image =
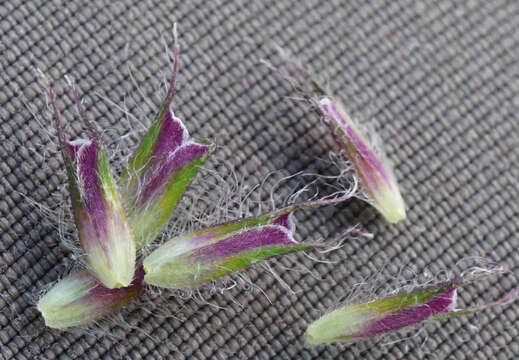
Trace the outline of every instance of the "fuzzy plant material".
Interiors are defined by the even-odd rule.
[[[324,119],[334,136],[341,154],[346,157],[356,176],[360,181],[361,187],[368,200],[389,223],[396,223],[406,219],[406,206],[402,196],[395,176],[391,166],[384,153],[378,146],[374,146],[372,139],[379,137],[372,131],[368,133],[362,130],[360,125],[350,116],[338,98],[322,85],[312,73],[284,50],[278,48],[284,63],[278,68],[265,61],[266,65],[282,78],[288,80],[299,96],[309,102]]]
[[[82,248],[86,256],[90,270],[106,288],[118,288],[130,285],[135,271],[136,253],[134,238],[123,208],[115,181],[111,173],[107,158],[102,148],[99,137],[91,127],[90,132],[91,138],[71,141],[65,138],[56,102],[56,95],[50,86],[48,90],[49,101],[53,108],[53,119],[58,132],[58,137],[67,171],[72,209]],[[71,83],[72,95],[77,98],[78,112],[83,116],[85,115],[75,88]]]
[[[457,302],[458,292],[471,283],[493,275],[503,274],[503,268],[495,264],[490,267],[476,269],[476,276],[456,276],[451,279],[416,287],[412,289],[405,289],[363,302],[358,302],[340,306],[324,315],[319,319],[309,325],[306,334],[306,338],[309,344],[316,344],[340,342],[355,342],[368,339],[420,324],[428,320],[440,319],[471,314],[492,307],[508,304],[517,298],[519,287],[497,300],[466,308],[459,308]]]
[[[312,244],[300,244],[295,241],[294,236],[295,226],[292,219],[293,209],[285,209],[280,211],[262,216],[235,221],[207,228],[173,238],[157,249],[146,258],[143,263],[146,283],[166,288],[186,288],[193,287],[245,267],[260,260],[279,255],[312,248]]]
[[[60,329],[88,324],[95,320],[107,315],[124,304],[140,295],[144,289],[143,284],[143,277],[144,273],[141,266],[136,271],[130,286],[116,289],[110,289],[104,286],[93,274],[86,271],[77,272],[65,277],[55,284],[39,301],[37,307],[43,316],[46,324],[48,327]]]
[[[140,294],[143,286],[143,269],[137,260],[137,251],[156,237],[167,223],[186,188],[195,176],[199,168],[214,148],[209,142],[194,142],[181,122],[170,109],[174,94],[179,64],[179,49],[176,41],[173,56],[173,73],[167,96],[150,128],[132,157],[129,166],[117,183],[113,178],[107,158],[103,151],[100,137],[87,117],[75,85],[69,80],[72,96],[76,104],[78,114],[87,126],[90,138],[71,141],[66,138],[54,91],[46,79],[49,100],[68,176],[69,190],[75,221],[83,251],[87,258],[86,271],[67,276],[56,283],[38,302],[38,307],[48,326],[58,328],[86,324],[103,316]]]
[[[294,238],[295,226],[292,217],[294,211],[301,208],[322,206],[342,201],[351,195],[343,194],[339,197],[300,203],[259,216],[231,221],[175,236],[154,250],[149,256],[139,255],[139,250],[160,237],[176,209],[180,199],[215,146],[206,141],[193,141],[181,120],[174,115],[171,106],[175,91],[179,66],[179,49],[175,31],[175,44],[173,54],[173,73],[165,99],[155,119],[117,182],[112,177],[107,159],[102,150],[101,142],[83,108],[75,85],[70,81],[71,90],[78,112],[88,128],[91,139],[69,141],[65,136],[54,91],[48,83],[48,97],[67,170],[71,199],[80,239],[88,261],[86,270],[66,276],[53,285],[40,299],[37,305],[47,326],[60,329],[92,323],[139,296],[148,285],[174,289],[193,288],[271,257],[312,248],[318,244],[298,243]]]

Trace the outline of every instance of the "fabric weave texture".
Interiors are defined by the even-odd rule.
[[[519,357],[519,303],[462,318],[439,321],[409,332],[409,339],[392,343],[376,341],[361,344],[308,347],[303,340],[306,326],[357,284],[379,273],[395,274],[404,271],[436,274],[471,256],[484,256],[515,270],[519,261],[519,61],[519,1],[334,0],[235,1],[121,1],[7,0],[0,3],[0,359],[400,359],[404,358],[511,359]],[[302,255],[290,255],[275,262],[280,281],[258,265],[245,273],[261,291],[240,287],[206,296],[206,301],[185,299],[170,294],[151,298],[153,314],[145,306],[130,305],[120,313],[127,322],[111,321],[102,331],[76,330],[61,332],[46,329],[34,303],[41,289],[72,269],[75,257],[60,241],[59,227],[44,209],[68,212],[68,204],[59,202],[67,184],[61,157],[51,150],[53,137],[37,67],[53,79],[70,133],[79,137],[82,128],[67,93],[64,75],[71,75],[81,88],[89,115],[102,129],[112,151],[124,138],[124,146],[135,147],[139,138],[129,130],[130,122],[112,104],[100,99],[98,93],[119,105],[126,104],[137,119],[152,118],[160,103],[159,88],[171,69],[165,54],[175,20],[178,24],[182,51],[178,96],[174,103],[175,114],[184,120],[192,136],[216,140],[219,162],[213,159],[207,166],[224,175],[228,161],[250,185],[260,182],[269,172],[282,169],[284,174],[331,171],[325,161],[333,142],[324,125],[295,98],[288,85],[276,77],[258,60],[273,58],[275,43],[284,47],[321,75],[356,118],[367,120],[380,132],[408,205],[408,220],[391,227],[368,205],[355,201],[297,216],[300,240],[321,238],[328,239],[357,222],[376,237],[348,242],[340,249],[320,258],[336,263],[318,263]],[[473,286],[481,297],[496,298],[517,286],[517,275],[510,274],[491,283]],[[471,300],[462,294],[460,302]]]

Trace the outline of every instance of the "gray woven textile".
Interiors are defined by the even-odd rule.
[[[401,335],[410,339],[394,342],[375,340],[363,344],[308,347],[303,340],[306,326],[361,281],[379,273],[395,277],[401,270],[435,274],[451,269],[469,255],[486,257],[515,270],[519,261],[519,120],[519,1],[418,1],[414,0],[294,1],[65,1],[5,0],[0,2],[0,233],[0,359],[161,359],[308,359],[487,358],[510,359],[519,357],[519,303],[464,318],[434,322]],[[131,305],[118,314],[126,320],[114,318],[100,330],[84,329],[60,332],[47,329],[33,304],[41,289],[72,269],[73,255],[61,242],[55,216],[46,216],[45,208],[66,211],[68,207],[59,205],[60,194],[66,191],[62,160],[52,149],[45,99],[36,66],[53,78],[70,131],[77,136],[82,130],[67,95],[64,75],[71,75],[81,87],[90,116],[105,130],[104,137],[133,147],[139,138],[127,135],[130,122],[98,93],[121,106],[128,100],[129,109],[138,119],[151,118],[156,109],[145,102],[143,96],[159,104],[158,89],[170,70],[163,46],[171,43],[172,23],[178,20],[183,60],[175,110],[196,137],[214,139],[219,145],[216,157],[207,165],[224,175],[227,170],[215,159],[232,164],[249,185],[256,184],[274,169],[288,175],[300,171],[333,171],[323,164],[333,142],[314,114],[305,111],[305,105],[290,99],[291,89],[259,63],[259,59],[273,57],[273,42],[284,46],[322,75],[355,116],[372,122],[382,135],[408,204],[408,220],[392,227],[360,200],[297,216],[300,239],[331,239],[342,229],[358,222],[376,237],[352,241],[329,255],[310,254],[335,264],[319,263],[301,255],[290,255],[274,263],[280,281],[259,265],[244,272],[263,292],[239,286],[223,293],[205,294],[206,301],[183,299],[177,294],[152,295],[147,306]],[[498,297],[516,286],[518,278],[512,274],[473,287],[473,301]],[[289,271],[300,263],[310,271]],[[461,293],[460,302],[471,301],[470,294]]]

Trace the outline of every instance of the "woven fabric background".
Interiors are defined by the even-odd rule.
[[[402,269],[435,274],[449,269],[468,256],[484,256],[515,270],[519,261],[519,120],[519,1],[436,1],[416,0],[248,1],[123,1],[5,0],[0,2],[0,359],[161,359],[315,359],[486,358],[511,359],[519,357],[519,303],[464,318],[435,322],[411,331],[407,340],[390,343],[375,340],[364,344],[309,347],[303,342],[306,326],[362,280],[381,272],[395,274]],[[282,169],[288,174],[306,170],[319,171],[332,143],[323,126],[299,102],[290,100],[290,88],[259,63],[259,59],[272,57],[274,42],[290,50],[325,78],[355,116],[372,122],[382,135],[409,208],[407,221],[390,227],[370,208],[358,200],[298,217],[298,231],[302,239],[331,238],[340,230],[357,222],[376,237],[348,243],[325,258],[336,264],[318,263],[300,255],[290,255],[279,261],[289,268],[301,263],[321,278],[302,271],[278,270],[279,275],[295,294],[259,266],[245,272],[263,292],[236,288],[224,294],[212,294],[206,303],[167,295],[151,299],[151,303],[166,303],[173,317],[149,313],[144,306],[130,306],[123,312],[126,323],[111,322],[103,333],[78,330],[60,332],[47,329],[33,304],[41,288],[69,271],[74,261],[71,253],[61,244],[55,222],[33,206],[35,202],[54,209],[66,182],[60,157],[50,151],[49,119],[37,67],[54,79],[66,121],[76,136],[82,128],[66,95],[65,75],[71,75],[82,88],[89,114],[114,142],[124,137],[126,146],[135,146],[138,137],[128,135],[128,123],[99,93],[120,105],[133,96],[137,98],[128,109],[139,118],[151,118],[155,109],[144,102],[143,96],[158,104],[157,90],[170,70],[163,44],[171,43],[172,23],[179,22],[182,57],[180,84],[175,110],[196,137],[214,139],[219,145],[217,158],[232,163],[249,184],[256,184],[271,171]],[[514,274],[475,287],[480,297],[497,298],[518,284]],[[460,293],[462,303],[471,299],[468,294]],[[208,165],[224,172],[215,160]]]

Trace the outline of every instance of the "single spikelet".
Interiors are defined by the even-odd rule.
[[[48,291],[42,296],[38,302],[37,307],[41,313],[48,327],[60,329],[88,324],[109,314],[114,310],[125,304],[131,300],[139,296],[143,289],[142,282],[144,273],[141,267],[136,272],[134,278],[129,286],[116,289],[111,289],[106,287],[101,283],[91,274],[85,271],[74,273],[61,279]]]
[[[386,219],[389,223],[396,223],[406,218],[406,208],[393,172],[384,157],[375,152],[365,137],[360,131],[338,100],[328,97],[320,99],[319,108],[328,122],[331,122],[336,129],[335,133],[339,141],[344,147],[345,154],[352,164],[356,174],[359,178],[364,190],[374,206]]]
[[[76,226],[78,230],[80,241],[90,269],[101,282],[108,288],[116,288],[129,286],[135,272],[136,252],[134,238],[121,202],[116,184],[111,172],[108,162],[101,145],[99,137],[90,125],[83,110],[75,86],[71,84],[72,93],[77,103],[78,111],[90,130],[91,139],[81,139],[72,141],[66,140],[62,125],[54,91],[48,84],[48,93],[49,101],[53,109],[53,117],[68,175],[70,197]]]
[[[309,344],[315,344],[341,342],[355,342],[387,334],[408,327],[420,324],[428,320],[453,317],[474,313],[492,307],[508,304],[517,298],[519,288],[516,288],[501,298],[497,300],[466,308],[459,308],[457,298],[459,292],[470,283],[481,280],[487,277],[501,275],[505,271],[502,267],[493,263],[487,263],[485,268],[480,266],[471,268],[461,274],[439,281],[418,285],[411,283],[395,291],[373,297],[367,300],[358,299],[337,307],[309,325],[306,334],[306,338]]]
[[[145,278],[146,283],[166,288],[185,288],[192,287],[240,269],[259,261],[282,254],[309,249],[311,244],[298,244],[293,237],[295,226],[292,219],[292,210],[286,209],[275,213],[255,218],[250,218],[199,230],[193,233],[188,233],[172,239],[157,249],[143,260],[143,265],[146,273]]]
[[[175,92],[179,63],[179,48],[176,40],[173,55],[173,74],[165,100],[155,120],[142,140],[140,145],[130,159],[127,169],[123,173],[119,182],[123,189],[123,198],[136,240],[137,246],[139,248],[154,240],[168,222],[175,207],[189,184],[214,148],[208,141],[196,142],[192,140],[181,120],[176,117],[170,108]]]
[[[363,133],[360,127],[347,112],[339,100],[327,90],[313,74],[281,48],[279,50],[284,62],[279,69],[269,63],[265,62],[276,74],[285,79],[291,84],[301,98],[311,104],[318,114],[322,116],[329,127],[335,138],[342,155],[348,159],[355,173],[368,200],[384,217],[389,223],[396,223],[406,218],[406,207],[395,176],[385,154],[369,140],[374,135]]]

